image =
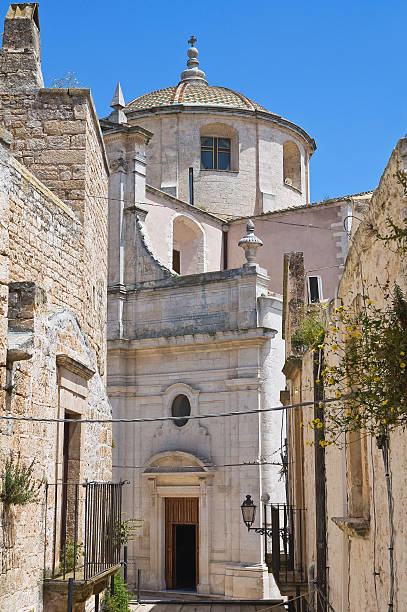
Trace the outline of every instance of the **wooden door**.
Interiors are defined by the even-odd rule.
[[[176,588],[176,575],[175,566],[176,540],[174,527],[177,525],[195,525],[196,543],[196,586],[199,581],[199,567],[198,563],[199,555],[199,498],[183,497],[185,498],[165,498],[165,563],[166,589],[172,589]]]

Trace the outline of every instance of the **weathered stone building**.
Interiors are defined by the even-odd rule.
[[[126,515],[144,519],[141,534],[130,547],[129,579],[134,583],[137,568],[142,570],[143,587],[150,590],[193,588],[199,593],[238,598],[275,596],[280,594],[264,563],[264,541],[247,531],[241,522],[240,505],[248,492],[257,500],[268,491],[274,503],[285,503],[285,489],[280,475],[284,425],[281,413],[200,419],[199,415],[252,410],[278,405],[283,387],[282,289],[281,258],[290,246],[302,245],[306,253],[309,301],[334,293],[347,252],[348,238],[342,223],[354,206],[369,200],[370,193],[310,205],[308,162],[316,144],[302,129],[255,104],[241,94],[208,84],[198,66],[196,47],[190,47],[188,65],[177,86],[143,95],[126,105],[119,84],[111,104],[113,112],[101,122],[111,173],[109,185],[108,387],[115,415],[125,418],[161,418],[167,421],[114,426],[114,473],[133,482],[124,499]],[[256,233],[263,242],[254,265],[248,264],[238,244],[247,231],[248,215],[255,215]],[[176,414],[195,417],[180,424],[169,420]],[[184,552],[183,528],[189,529],[189,549]]]
[[[285,276],[284,315],[287,358],[285,369],[288,386],[283,398],[288,404],[316,400],[316,405],[288,410],[290,496],[292,504],[307,509],[303,543],[305,547],[304,560],[306,570],[316,577],[311,589],[315,610],[404,610],[407,602],[406,586],[403,579],[406,569],[405,518],[405,477],[406,449],[404,427],[388,432],[389,464],[386,470],[383,460],[383,441],[362,431],[345,433],[340,439],[341,444],[321,448],[318,441],[323,439],[323,429],[309,430],[308,423],[319,416],[323,421],[323,412],[318,409],[320,386],[314,380],[320,378],[315,363],[315,352],[299,353],[292,349],[291,340],[304,309],[305,295],[303,258],[301,253],[291,253],[286,257]],[[385,306],[386,290],[392,292],[397,284],[406,295],[405,252],[400,250],[394,239],[386,244],[377,237],[390,235],[388,219],[402,229],[405,223],[406,193],[397,178],[397,172],[407,170],[407,141],[403,137],[395,148],[368,207],[358,211],[356,227],[352,228],[352,241],[335,301],[328,303],[326,318],[328,334],[338,313],[334,309],[342,306],[347,313],[362,307],[362,296],[367,294],[378,309]],[[336,365],[337,358],[332,350],[325,353],[325,368]],[[386,488],[386,471],[391,475],[391,506]],[[327,397],[335,394],[328,390]],[[393,567],[390,559],[394,555]]]
[[[97,119],[89,90],[48,90],[43,88],[40,61],[38,4],[11,4],[6,17],[0,63],[0,120],[3,125],[0,146],[1,217],[0,226],[0,276],[1,298],[0,324],[1,415],[47,419],[111,418],[111,410],[105,389],[107,249],[107,205],[108,165]],[[63,552],[69,545],[69,537],[75,537],[81,550],[84,541],[83,516],[78,509],[75,536],[67,522],[77,508],[70,496],[72,490],[77,491],[80,509],[85,489],[78,486],[85,481],[109,481],[111,477],[111,424],[82,424],[6,419],[0,423],[0,463],[3,478],[6,461],[19,457],[21,465],[27,466],[33,461],[33,478],[40,486],[38,498],[27,505],[9,504],[7,497],[0,504],[0,610],[14,611],[66,610],[68,581],[47,580],[52,573],[57,575]],[[84,610],[86,599],[94,606],[92,594],[104,585],[100,582],[88,583],[86,589],[76,584],[75,610]]]

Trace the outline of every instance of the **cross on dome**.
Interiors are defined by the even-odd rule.
[[[188,39],[188,43],[193,47],[197,41],[197,38],[196,37],[192,35],[190,39],[189,41]]]

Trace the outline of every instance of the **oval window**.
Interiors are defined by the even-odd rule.
[[[178,395],[174,400],[172,404],[171,413],[172,411],[172,416],[179,417],[189,416],[191,412],[190,403],[188,397],[184,395]],[[179,427],[183,426],[188,422],[187,418],[180,419],[174,420],[174,424]]]

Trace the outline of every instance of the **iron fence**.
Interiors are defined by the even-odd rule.
[[[71,578],[76,581],[87,581],[120,563],[121,539],[121,520],[122,488],[123,482],[113,483],[90,482],[82,484],[65,483],[47,484],[45,494],[45,517],[44,580],[67,580]]]
[[[299,586],[307,583],[307,576],[304,557],[305,549],[305,538],[304,527],[305,511],[286,504],[265,504],[264,509],[265,525],[271,527],[271,555],[267,549],[267,537],[265,538],[266,554],[266,560],[278,585]]]

